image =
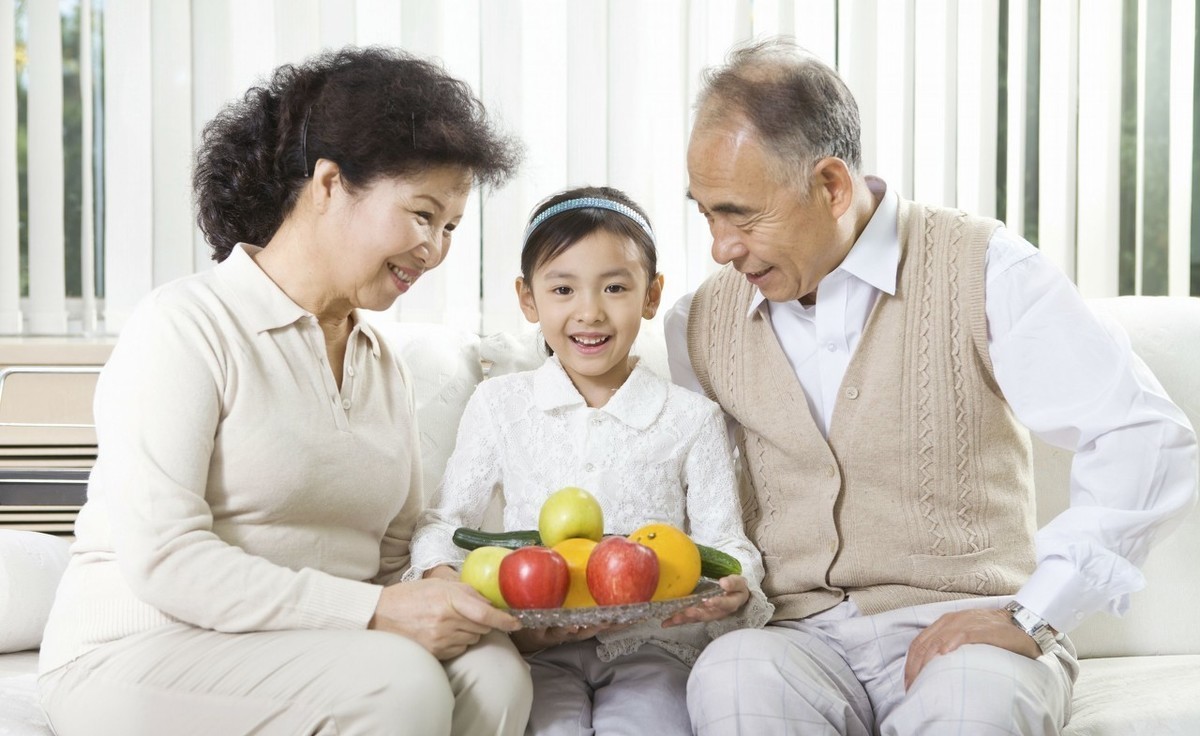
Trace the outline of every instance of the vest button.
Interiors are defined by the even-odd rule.
[[[859,390],[855,387],[852,386],[845,389],[844,394],[846,398],[852,400],[856,399],[859,395]]]
[[[831,464],[826,467],[826,475],[830,478],[834,478],[837,473],[836,465]]]

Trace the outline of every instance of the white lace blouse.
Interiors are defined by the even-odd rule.
[[[627,380],[603,407],[590,409],[555,357],[550,357],[539,369],[492,378],[481,383],[466,406],[444,477],[417,527],[411,546],[412,568],[406,575],[411,579],[443,563],[458,568],[466,553],[450,540],[456,526],[479,527],[494,492],[504,499],[503,525],[506,530],[536,529],[541,504],[552,492],[569,485],[586,489],[597,498],[603,510],[606,533],[628,533],[652,521],[670,523],[688,532],[695,541],[724,551],[739,559],[752,591],[751,599],[738,614],[717,622],[664,629],[653,621],[618,632],[601,634],[599,655],[607,660],[635,649],[650,640],[691,662],[709,638],[736,627],[764,625],[772,612],[760,588],[763,572],[760,555],[744,533],[732,458],[722,413],[713,401],[670,383],[638,363]]]

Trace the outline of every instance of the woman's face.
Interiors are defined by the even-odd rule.
[[[333,289],[349,301],[352,307],[381,311],[390,307],[398,296],[408,291],[422,274],[440,264],[449,250],[452,232],[463,216],[472,181],[470,172],[462,167],[442,166],[398,177],[383,177],[363,188],[350,192],[342,188],[334,198],[322,237]]]

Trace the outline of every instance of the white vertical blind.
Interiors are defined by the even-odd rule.
[[[99,316],[96,300],[95,277],[95,237],[93,156],[94,152],[93,138],[94,134],[93,89],[95,74],[92,56],[92,19],[93,9],[91,0],[82,0],[80,7],[79,48],[81,127],[81,165],[78,175],[81,180],[80,246],[81,306],[81,318],[83,333],[91,335],[97,331]]]
[[[1075,271],[1076,152],[1078,61],[1078,7],[1076,2],[1042,2],[1041,9],[1039,143],[1039,246],[1043,254],[1067,273],[1073,275]]]
[[[59,2],[27,2],[29,180],[17,180],[14,56],[0,53],[0,332],[65,332],[68,307],[87,329],[93,308],[101,307],[105,330],[117,332],[133,305],[155,285],[211,266],[210,251],[194,224],[190,190],[191,155],[206,121],[281,63],[301,61],[312,53],[353,43],[394,45],[439,60],[480,94],[492,115],[527,144],[527,157],[517,179],[498,192],[473,195],[450,257],[390,310],[395,319],[444,322],[485,332],[525,326],[512,297],[523,225],[537,201],[568,186],[605,183],[624,189],[647,208],[658,231],[668,305],[714,270],[706,225],[685,198],[687,141],[702,68],[721,62],[735,44],[766,34],[784,33],[841,71],[860,103],[865,171],[883,176],[901,195],[1005,219],[1010,230],[1029,236],[1092,297],[1118,293],[1122,231],[1133,233],[1140,290],[1146,210],[1146,139],[1146,80],[1146,0],[1129,5],[1119,0],[670,0],[648,3],[631,0],[208,0],[108,0],[103,4],[105,68],[104,263],[91,264],[90,204],[84,204],[83,304],[65,298],[62,157],[62,60]],[[1167,287],[1170,294],[1190,291],[1195,43],[1195,4],[1187,0],[1162,0],[1170,9],[1169,170],[1149,173],[1169,178]],[[29,295],[21,296],[16,193],[22,184],[29,187]],[[1121,181],[1121,115],[1137,109],[1136,181]],[[1122,38],[1137,23],[1136,99],[1123,99]],[[0,49],[17,44],[13,0],[0,0]],[[105,299],[98,305],[89,291],[97,265],[104,274]],[[1000,7],[1007,9],[1006,67],[1000,69]],[[1135,213],[1121,213],[1122,188],[1135,192]],[[1026,213],[1027,188],[1036,189],[1037,213]],[[84,92],[86,137],[91,106]],[[91,73],[82,50],[81,78]]]
[[[156,111],[152,103],[153,78],[151,66],[151,4],[149,0],[105,0],[105,91],[109,122],[105,127],[105,148],[108,153],[105,174],[106,213],[105,218],[105,317],[108,331],[118,332],[137,302],[154,287],[154,201],[153,130]],[[181,243],[186,243],[186,224],[178,223]]]
[[[864,149],[873,149],[875,165],[866,169],[880,176],[903,197],[912,197],[914,160],[914,71],[915,49],[914,0],[891,0],[879,4],[877,12],[878,31],[876,35],[877,49],[874,69],[878,80],[875,86],[876,116],[873,141],[863,138]]]
[[[878,18],[878,0],[862,0],[862,2],[839,4],[837,69],[855,96],[860,114],[863,168],[869,172],[878,172],[879,142],[879,71],[877,66],[880,26]]]
[[[61,134],[63,105],[62,48],[61,24],[56,3],[34,3],[28,6],[29,49],[28,54],[29,91],[28,96],[28,175],[29,241],[33,245],[29,249],[29,330],[36,334],[61,334],[67,330],[67,314],[65,302],[65,255],[60,244],[64,242],[64,148]]]
[[[1027,139],[1026,124],[1028,84],[1027,49],[1030,32],[1026,0],[1011,0],[1008,7],[1009,16],[1008,31],[1009,50],[1007,57],[1007,102],[1006,196],[1006,213],[998,213],[1006,222],[1008,229],[1020,236],[1025,236],[1025,152]]]
[[[956,156],[957,148],[955,124],[957,117],[957,0],[917,0],[916,11],[919,20],[916,25],[914,75],[914,148],[915,154],[913,191],[911,196],[919,201],[948,206],[956,205]]]
[[[1121,87],[1121,54],[1113,52],[1121,47],[1121,3],[1117,0],[1106,0],[1102,2],[1082,3],[1079,9],[1079,119],[1088,123],[1078,127],[1078,148],[1086,154],[1078,158],[1078,186],[1077,205],[1073,213],[1077,223],[1078,247],[1076,283],[1085,297],[1117,294],[1119,278]]]
[[[792,32],[800,45],[830,65],[837,66],[837,46],[838,0],[795,0],[795,27]],[[907,4],[913,0],[904,0]]]
[[[402,5],[394,0],[356,0],[355,6],[356,30],[358,42],[363,45],[381,45],[393,42],[400,32]],[[478,11],[474,15],[477,23]]]
[[[1146,146],[1145,123],[1148,100],[1145,93],[1147,74],[1147,0],[1139,0],[1137,11],[1138,40],[1137,45],[1137,69],[1136,118],[1137,122],[1136,147],[1136,159],[1140,164],[1136,166],[1134,215],[1136,224],[1145,223],[1145,204],[1146,170],[1140,163],[1146,158]],[[1135,227],[1135,265],[1134,282],[1136,291],[1141,294],[1144,270],[1144,231],[1142,227]]]
[[[978,216],[996,217],[998,77],[998,42],[999,0],[978,0],[959,4],[958,8],[957,97],[956,197],[955,206]]]
[[[21,332],[23,323],[20,304],[19,213],[19,186],[17,152],[17,96],[15,54],[4,51],[15,47],[15,10],[13,0],[0,0],[0,334]]]
[[[1189,294],[1189,284],[1193,187],[1191,163],[1195,155],[1193,139],[1195,52],[1195,20],[1196,8],[1194,0],[1173,0],[1171,7],[1169,130],[1168,271],[1168,293],[1173,296],[1185,296]]]
[[[192,207],[190,192],[191,159],[194,140],[191,130],[192,78],[190,0],[154,0],[151,10],[151,101],[153,105],[151,155],[154,186],[152,194],[153,229],[152,233],[153,283],[160,284],[191,273],[193,269],[191,228],[181,226],[191,221]]]

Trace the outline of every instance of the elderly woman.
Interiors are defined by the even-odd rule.
[[[411,381],[394,351],[374,334],[357,309],[384,310],[445,257],[473,183],[499,184],[512,173],[520,153],[516,143],[496,131],[467,87],[430,62],[378,48],[327,53],[298,66],[285,66],[218,115],[205,129],[193,176],[200,221],[219,265],[152,292],[132,315],[98,383],[95,406],[99,454],[42,650],[40,685],[43,706],[59,736],[119,734],[518,734],[524,729],[532,696],[528,670],[505,634],[519,625],[462,582],[437,579],[398,582],[409,561],[409,536],[423,500]]]

